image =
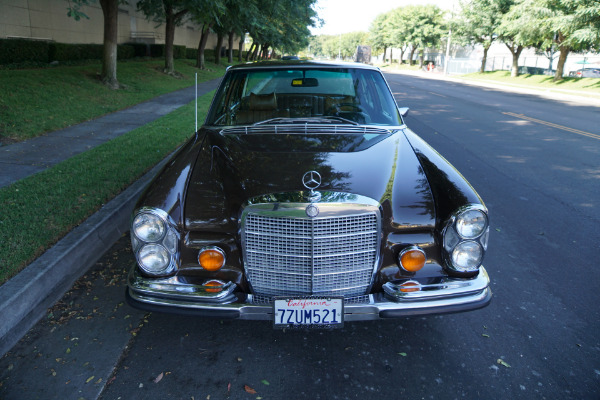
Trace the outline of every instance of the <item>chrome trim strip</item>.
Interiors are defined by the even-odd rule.
[[[226,304],[238,299],[233,293],[237,286],[231,282],[226,283],[221,292],[214,292],[215,287],[186,283],[179,280],[177,276],[166,278],[148,278],[144,277],[138,272],[137,267],[133,267],[128,276],[128,286],[132,297],[137,300],[149,303],[160,304],[164,302],[175,304],[179,302],[187,302],[192,301],[199,304],[200,302]]]
[[[486,270],[482,267],[479,273],[476,277],[470,279],[452,278],[443,278],[440,283],[428,284],[422,284],[419,282],[419,290],[412,292],[402,292],[399,287],[404,281],[394,283],[390,282],[383,285],[384,293],[395,301],[418,301],[439,298],[446,298],[466,295],[480,292],[486,289],[489,285],[490,280]],[[415,281],[418,282],[418,279],[413,278],[405,281]]]

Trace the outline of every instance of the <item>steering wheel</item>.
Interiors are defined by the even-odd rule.
[[[328,115],[339,115],[340,113],[347,112],[354,112],[358,113],[362,112],[362,108],[357,105],[353,103],[338,103],[328,109],[326,113]]]

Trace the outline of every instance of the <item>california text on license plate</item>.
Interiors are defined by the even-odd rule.
[[[330,328],[341,328],[343,325],[343,298],[322,297],[324,298],[279,298],[274,300],[274,325],[276,328],[297,327]]]

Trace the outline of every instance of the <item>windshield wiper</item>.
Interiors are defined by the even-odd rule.
[[[320,123],[324,123],[341,122],[354,125],[359,125],[359,123],[342,117],[336,116],[322,116],[318,117],[294,118],[281,117],[269,119],[255,123],[252,125],[274,124],[281,123],[290,124],[301,123],[299,124]]]

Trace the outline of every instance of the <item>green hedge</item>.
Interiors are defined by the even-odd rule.
[[[49,61],[59,61],[59,62],[80,60],[93,59],[102,59],[103,53],[103,46],[96,44],[77,44],[55,43],[50,44]]]
[[[43,41],[20,39],[0,39],[0,64],[10,64],[26,62],[32,62],[49,63],[49,48],[51,43],[47,41]]]
[[[131,59],[135,57],[136,56],[134,47],[128,44],[124,44],[122,45],[118,45],[117,50],[117,58],[120,60]]]
[[[10,65],[24,63],[30,64],[34,63],[45,64],[55,61],[63,62],[93,59],[101,60],[103,55],[103,44],[71,44],[22,39],[0,39],[0,65]],[[164,57],[165,44],[126,43],[118,46],[117,51],[118,59],[122,60],[137,57],[148,57],[159,58]],[[174,45],[174,59],[196,59],[197,48],[187,48],[181,45]],[[205,49],[205,60],[210,61],[215,59],[215,49]],[[238,58],[238,50],[234,48],[234,59]]]

